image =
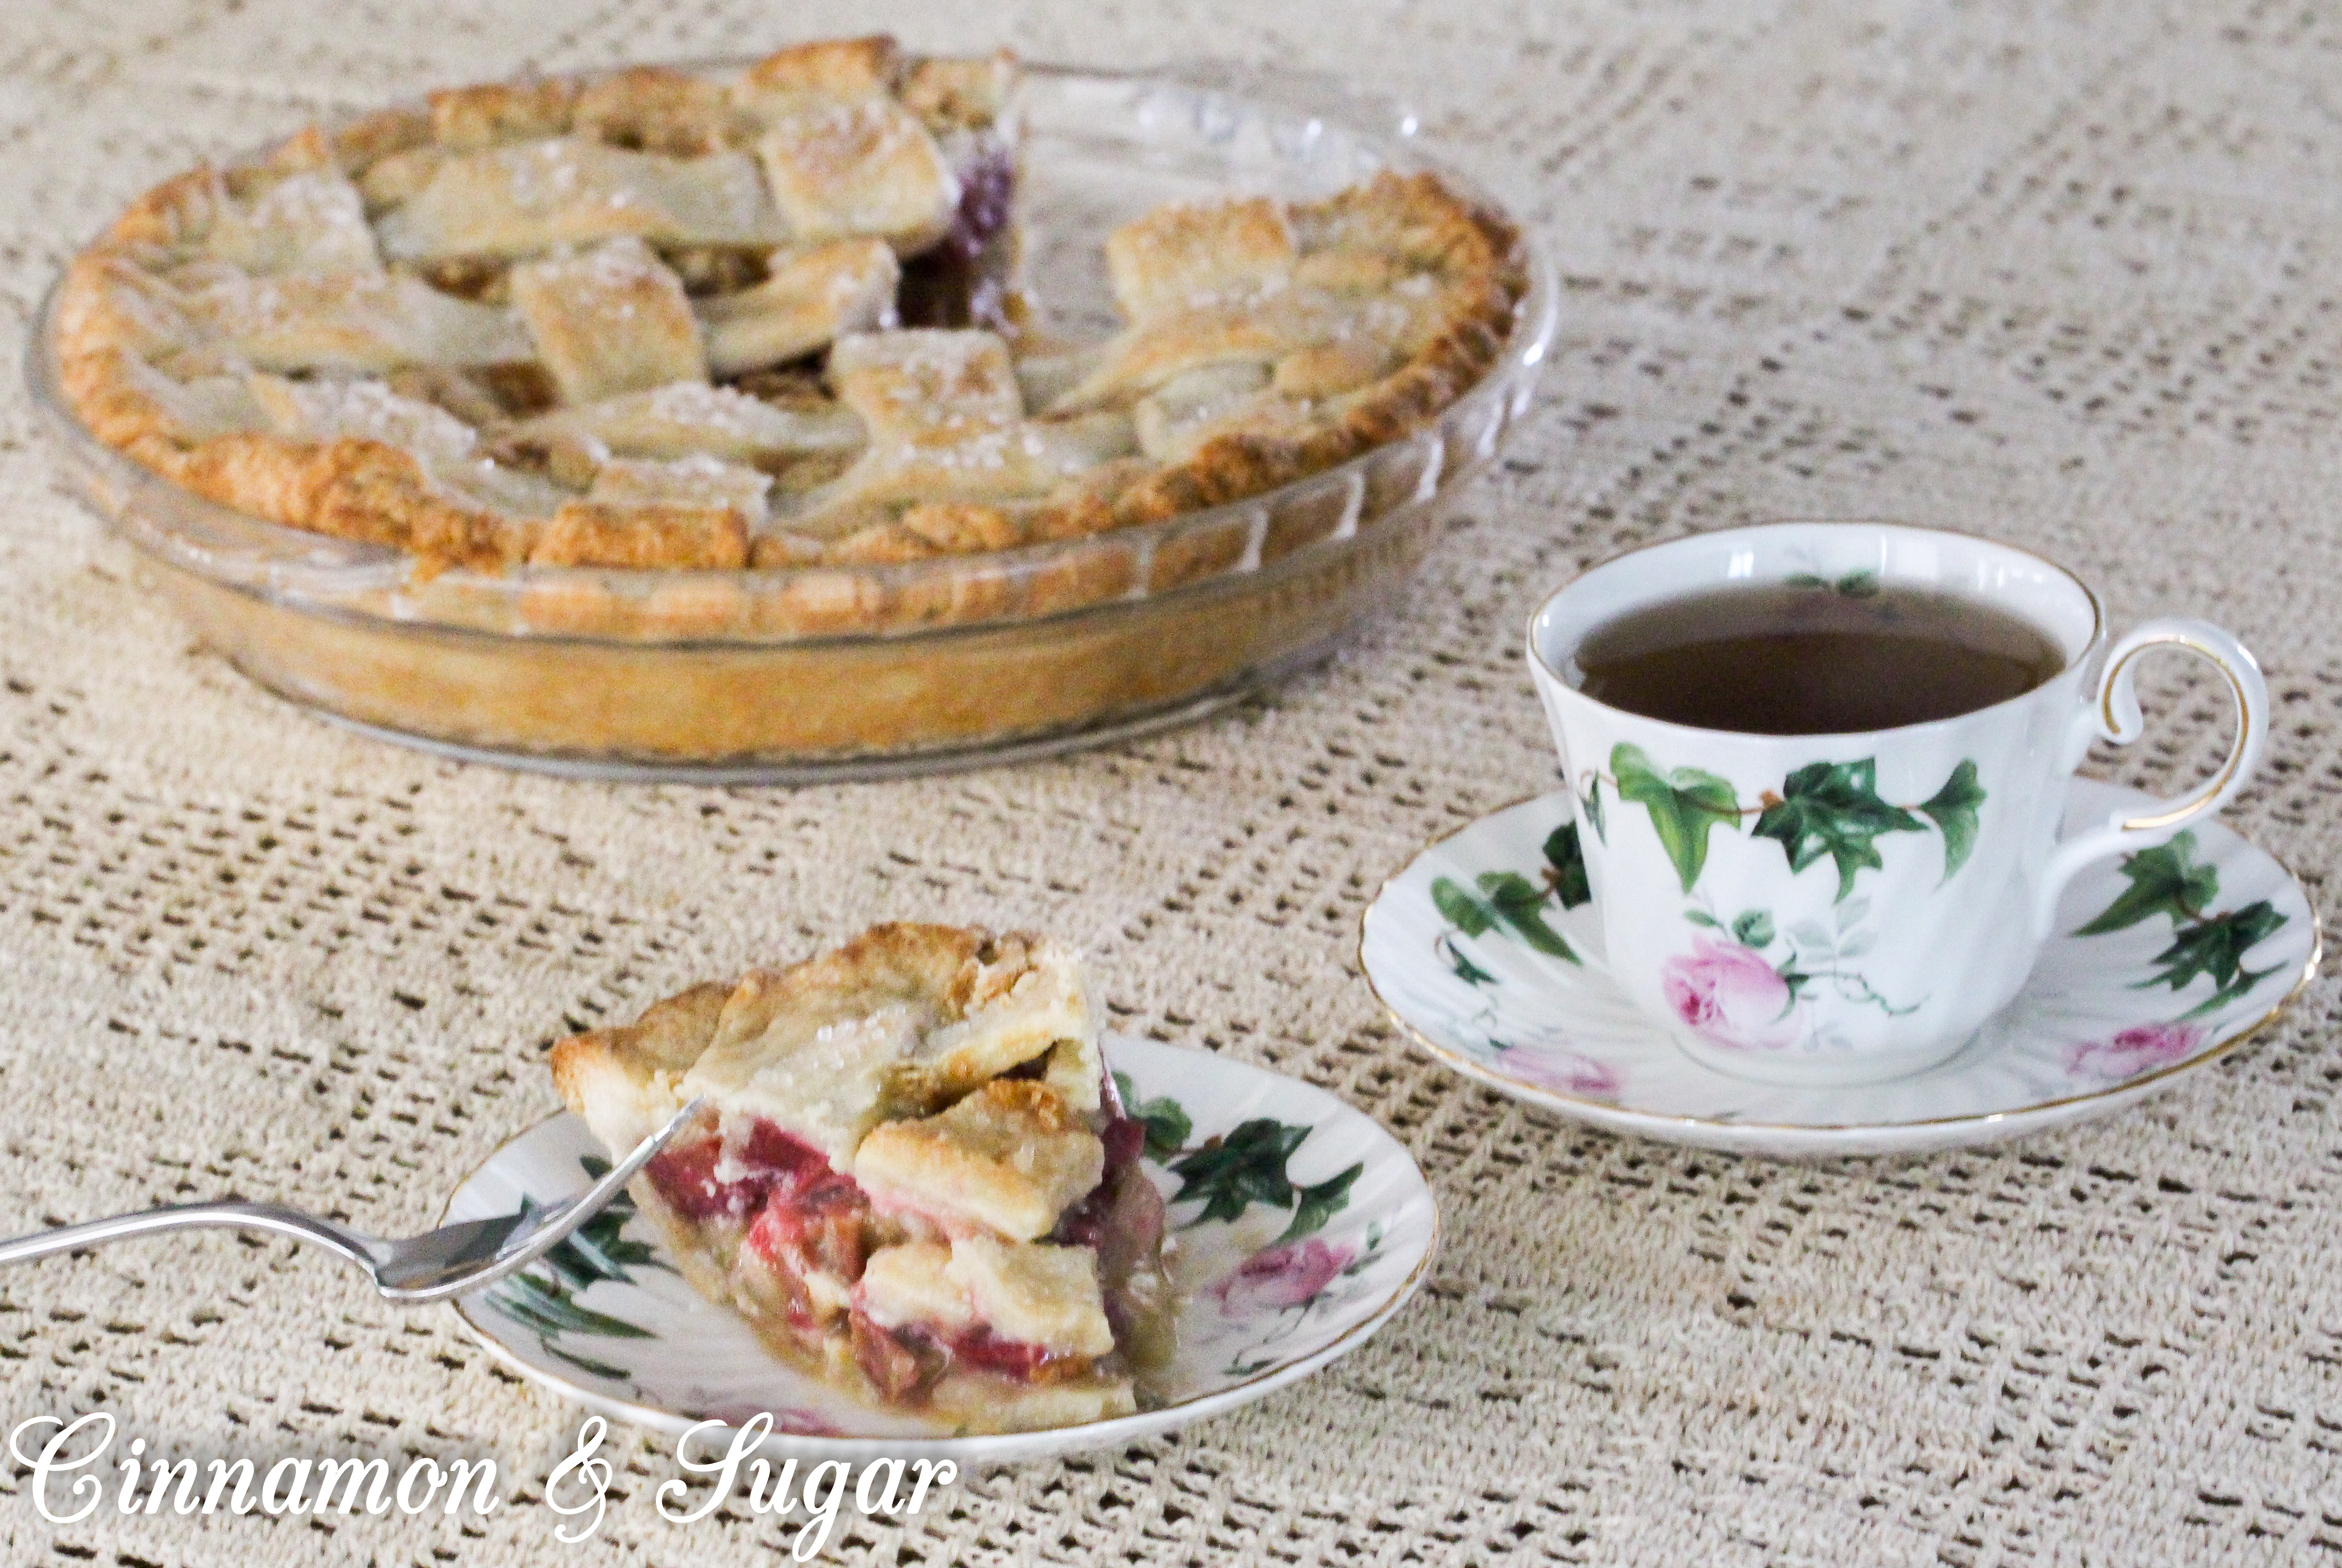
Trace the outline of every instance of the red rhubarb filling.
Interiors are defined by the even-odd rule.
[[[976,1368],[1027,1384],[1060,1382],[1085,1375],[1096,1365],[1092,1357],[1053,1351],[1037,1344],[998,1338],[982,1325],[954,1333],[918,1324],[884,1327],[858,1308],[850,1314],[850,1331],[857,1363],[870,1381],[891,1399],[906,1403],[919,1400],[955,1365]]]
[[[765,1120],[754,1120],[745,1144],[727,1152],[720,1137],[672,1146],[649,1161],[645,1173],[661,1197],[678,1215],[697,1223],[718,1218],[745,1220],[776,1195],[786,1199],[827,1179],[851,1183],[833,1171],[824,1154]]]
[[[740,1252],[759,1264],[765,1293],[793,1336],[813,1346],[830,1330],[839,1292],[859,1282],[871,1251],[895,1238],[882,1233],[888,1223],[853,1178],[834,1169],[820,1151],[759,1118],[729,1146],[719,1136],[670,1148],[650,1161],[645,1173],[662,1200],[681,1218],[697,1226],[740,1226]],[[955,1333],[918,1324],[885,1327],[855,1306],[846,1323],[856,1362],[872,1384],[891,1400],[916,1403],[956,1365],[1027,1383],[1046,1383],[1085,1375],[1096,1360],[999,1337],[983,1324]],[[1096,1251],[1107,1315],[1119,1340],[1133,1313],[1126,1288],[1135,1272],[1153,1258],[1164,1234],[1165,1204],[1141,1167],[1145,1128],[1109,1102],[1111,1116],[1102,1132],[1106,1171],[1099,1186],[1065,1213],[1050,1240]]]
[[[1130,1290],[1135,1276],[1157,1258],[1166,1223],[1166,1206],[1160,1194],[1139,1164],[1145,1144],[1145,1125],[1117,1110],[1100,1134],[1105,1147],[1104,1174],[1098,1186],[1063,1215],[1051,1239],[1060,1243],[1085,1246],[1095,1250],[1106,1313],[1118,1343],[1126,1342],[1142,1308]]]

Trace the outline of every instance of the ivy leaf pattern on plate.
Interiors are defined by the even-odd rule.
[[[1495,911],[1471,892],[1452,879],[1442,877],[1433,884],[1431,894],[1435,905],[1448,923],[1466,936],[1479,936],[1495,928],[1498,921]]]
[[[1324,1182],[1297,1190],[1297,1200],[1292,1220],[1272,1245],[1283,1247],[1322,1230],[1330,1219],[1346,1205],[1348,1191],[1363,1172],[1363,1164],[1355,1164]]]
[[[1366,1165],[1356,1161],[1323,1181],[1301,1186],[1291,1180],[1288,1162],[1311,1135],[1311,1127],[1255,1117],[1171,1161],[1168,1168],[1183,1181],[1171,1204],[1200,1201],[1204,1209],[1181,1228],[1187,1229],[1216,1220],[1234,1224],[1256,1203],[1293,1209],[1287,1225],[1265,1247],[1256,1247],[1204,1289],[1229,1318],[1276,1313],[1281,1320],[1234,1356],[1222,1370],[1229,1375],[1247,1375],[1276,1360],[1260,1353],[1287,1337],[1328,1300],[1336,1278],[1353,1275],[1379,1244],[1379,1227],[1371,1227],[1364,1252],[1317,1239],[1331,1220],[1345,1209]],[[1290,1322],[1281,1321],[1288,1311],[1297,1313]]]
[[[1497,976],[1476,964],[1454,944],[1452,933],[1442,933],[1436,940],[1435,945],[1452,973],[1466,984],[1475,987],[1493,984]]]
[[[2118,871],[2129,884],[2101,914],[2075,931],[2081,936],[2106,934],[2135,925],[2157,914],[2167,914],[2176,924],[2201,917],[2202,910],[2218,897],[2219,884],[2217,868],[2195,860],[2196,834],[2191,829],[2177,834],[2166,844],[2123,856]]]
[[[632,1283],[636,1269],[669,1269],[650,1244],[624,1236],[625,1227],[636,1212],[631,1196],[622,1190],[606,1207],[527,1269],[508,1276],[485,1292],[485,1299],[498,1311],[535,1334],[544,1352],[589,1373],[614,1378],[625,1378],[624,1371],[557,1343],[570,1334],[610,1339],[650,1338],[650,1330],[579,1303],[578,1297],[596,1284],[607,1282]],[[607,1160],[587,1154],[577,1161],[589,1181],[597,1180],[610,1169]],[[534,1212],[538,1204],[524,1201],[523,1213]]]
[[[1566,938],[1547,923],[1546,906],[1555,903],[1564,911],[1591,900],[1583,857],[1573,824],[1548,836],[1543,850],[1547,864],[1534,879],[1512,870],[1479,873],[1470,887],[1451,879],[1440,878],[1430,890],[1436,907],[1461,936],[1477,937],[1500,928],[1536,952],[1575,964],[1582,961]],[[1449,944],[1445,953],[1456,974],[1470,984],[1482,984],[1494,977]]]
[[[1296,1187],[1287,1170],[1289,1160],[1311,1134],[1308,1125],[1281,1124],[1272,1118],[1254,1118],[1171,1161],[1168,1168],[1183,1181],[1171,1203],[1201,1202],[1204,1207],[1188,1226],[1215,1220],[1234,1223],[1256,1203],[1295,1210],[1292,1219],[1275,1244],[1282,1245],[1321,1229],[1346,1203],[1348,1191],[1364,1168],[1357,1164],[1315,1185]]]
[[[2245,954],[2284,924],[2287,918],[2264,901],[2219,915],[2207,917],[2179,929],[2172,944],[2157,956],[2157,974],[2140,987],[2162,984],[2177,993],[2198,975],[2209,975],[2217,989],[2183,1017],[2193,1017],[2219,1006],[2234,995],[2249,989],[2273,971],[2252,971],[2243,968]]]
[[[1559,825],[1546,838],[1541,849],[1549,867],[1546,875],[1552,893],[1565,910],[1576,908],[1591,902],[1590,884],[1577,824],[1573,820]]]
[[[1576,955],[1565,939],[1546,924],[1540,913],[1551,892],[1515,872],[1485,873],[1478,880],[1479,888],[1498,919],[1510,931],[1531,948],[1552,956],[1574,960]]]
[[[1283,1208],[1295,1203],[1295,1192],[1286,1172],[1287,1161],[1309,1134],[1306,1126],[1285,1124],[1268,1117],[1246,1121],[1224,1137],[1215,1137],[1169,1164],[1173,1173],[1182,1178],[1182,1186],[1170,1201],[1175,1204],[1198,1201],[1205,1206],[1192,1223],[1236,1221],[1256,1201]]]
[[[1116,1072],[1112,1075],[1126,1113],[1143,1125],[1146,1155],[1159,1162],[1167,1162],[1181,1153],[1193,1131],[1192,1120],[1177,1102],[1166,1095],[1140,1102],[1134,1084],[1126,1074]]]
[[[2097,917],[2075,930],[2076,936],[2096,936],[2124,930],[2161,915],[2171,923],[2174,940],[2154,957],[2155,973],[2134,984],[2136,990],[2165,985],[2177,994],[2198,977],[2209,977],[2216,989],[2180,1017],[2183,1022],[2216,1011],[2272,974],[2274,969],[2250,970],[2244,964],[2250,950],[2283,928],[2288,918],[2264,898],[2222,914],[2209,909],[2220,894],[2217,866],[2197,858],[2197,836],[2187,829],[2164,844],[2124,856],[2118,870],[2128,884]]]

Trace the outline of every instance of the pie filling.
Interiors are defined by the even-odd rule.
[[[837,1172],[821,1152],[762,1117],[743,1117],[730,1138],[713,1133],[672,1145],[648,1163],[644,1176],[675,1224],[688,1230],[699,1253],[719,1263],[760,1333],[802,1356],[818,1357],[843,1327],[856,1364],[875,1390],[891,1402],[916,1406],[955,1368],[975,1369],[1023,1385],[1065,1383],[1147,1363],[1171,1333],[1159,1256],[1166,1230],[1164,1200],[1140,1166],[1143,1125],[1116,1112],[1107,1114],[1101,1131],[1106,1169],[1097,1185],[1065,1213],[1047,1241],[1094,1253],[1105,1313],[1117,1348],[1104,1357],[1008,1337],[986,1323],[880,1323],[856,1293],[870,1255],[887,1247],[947,1238],[957,1222],[898,1203],[879,1204],[851,1175]]]
[[[933,248],[904,262],[896,298],[896,315],[905,327],[1010,329],[1014,326],[1011,283],[1015,258],[1010,228],[1016,186],[1016,165],[1012,150],[1004,143],[994,141],[960,171],[961,194],[950,230]]]
[[[1141,1379],[1171,1354],[1175,1306],[1165,1267],[1166,1205],[1143,1164],[1144,1128],[1126,1114],[1097,1049],[1096,1024],[1074,956],[1036,938],[948,927],[878,926],[832,954],[669,998],[634,1024],[562,1042],[552,1054],[555,1084],[614,1153],[625,1150],[684,1102],[705,1097],[715,1110],[648,1164],[634,1190],[697,1290],[737,1312],[778,1353],[873,1403],[925,1410],[963,1430],[1013,1430],[1101,1419],[1136,1409]]]

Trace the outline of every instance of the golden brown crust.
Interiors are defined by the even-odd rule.
[[[699,332],[682,282],[637,239],[624,236],[579,255],[555,256],[515,267],[510,282],[514,302],[544,362],[569,404],[582,405],[680,382],[705,381],[706,365]]]
[[[441,145],[456,151],[475,151],[497,145],[559,135],[567,129],[579,87],[566,77],[549,77],[539,80],[481,85],[434,92],[428,95],[433,137]]]
[[[1103,1173],[1102,1143],[1055,1093],[1040,1082],[995,1078],[933,1117],[885,1122],[864,1137],[854,1158],[854,1175],[875,1194],[905,1203],[938,1218],[978,1223],[1017,1241],[1033,1241],[1052,1231],[1065,1208],[1096,1187]]]
[[[1199,296],[1218,300],[1248,297],[1265,285],[1289,276],[1298,256],[1285,205],[1263,196],[1203,205],[1174,204],[1157,209],[1116,229],[1107,239],[1106,256],[1115,292],[1126,315],[1138,324],[1185,309]]]
[[[305,444],[269,434],[240,433],[214,438],[186,453],[172,476],[201,496],[266,520],[351,540],[385,545],[415,554],[425,569],[457,566],[500,573],[524,557],[530,533],[491,513],[457,504],[432,483],[411,454],[380,442],[353,437]]]
[[[142,248],[172,251],[197,237],[191,230],[199,215],[207,215],[216,195],[223,188],[220,172],[207,162],[161,183],[134,200],[107,230],[105,242],[129,251]]]
[[[970,554],[1010,549],[1029,542],[1032,536],[1029,522],[998,507],[972,504],[926,503],[912,507],[899,518],[873,524],[830,544],[823,558],[838,564],[897,564],[956,554]]]
[[[828,243],[774,262],[757,283],[698,303],[698,315],[706,337],[709,368],[719,376],[766,370],[819,350],[846,334],[877,330],[891,318],[901,271],[892,248],[881,238],[858,238]]]
[[[750,970],[740,981],[720,1033],[727,1038],[762,1034],[782,1011],[807,1006],[821,997],[899,992],[921,992],[964,1014],[976,993],[976,972],[994,949],[996,937],[984,928],[912,923],[885,923],[867,928],[839,947],[781,970]]]
[[[624,148],[695,158],[725,145],[734,114],[720,85],[666,66],[650,65],[625,69],[589,84],[575,95],[568,128]]]
[[[914,65],[899,85],[902,102],[933,129],[984,128],[994,124],[1006,112],[1019,73],[1015,53],[1003,49],[987,57],[956,59],[925,59]]]
[[[427,109],[400,106],[367,114],[340,126],[329,136],[337,165],[345,172],[353,175],[391,156],[427,145],[433,141],[434,119]]]
[[[1075,975],[1069,955],[1033,936],[939,925],[885,924],[806,963],[693,988],[653,1005],[634,1022],[564,1039],[549,1054],[554,1085],[615,1159],[696,1098],[712,1106],[675,1168],[656,1167],[630,1188],[687,1282],[710,1301],[736,1309],[779,1354],[875,1403],[926,1405],[948,1421],[998,1430],[1100,1416],[1132,1409],[1132,1382],[1111,1320],[1098,1247],[1043,1240],[1105,1177],[1096,1023],[1085,1007],[1068,1015],[1038,994]],[[793,1213],[824,1228],[802,1243],[771,1239],[786,1207],[750,1209],[718,1187],[758,1172],[775,1130],[817,1152],[850,1183]],[[908,1328],[930,1336],[981,1333],[1047,1353],[1030,1376],[1008,1377],[938,1359],[914,1380],[879,1353],[892,1333]],[[905,1094],[893,1065],[949,1076],[965,1068],[941,1101]],[[676,1203],[702,1179],[706,1198],[686,1216]],[[1041,1045],[1017,1041],[1003,1020],[1040,1029]]]
[[[1059,1040],[1094,1041],[1097,1026],[1082,997],[1076,959],[1032,934],[916,923],[887,923],[870,927],[838,947],[782,969],[752,969],[729,984],[704,985],[658,1004],[625,1029],[597,1031],[555,1046],[556,1084],[567,1098],[565,1061],[621,1068],[641,1081],[660,1071],[680,1074],[723,1060],[741,1068],[819,1028],[909,1003],[924,1021],[925,1039],[885,1072],[886,1090],[899,1111],[933,1111],[1044,1054]],[[1010,1081],[1005,1104],[1028,1118],[1063,1114],[1063,1098],[1042,1084]],[[1034,1092],[1056,1103],[1058,1111],[1047,1114]]]
[[[361,434],[308,441],[267,426],[222,430],[243,366],[217,335],[210,280],[233,249],[243,209],[290,175],[357,182],[371,216],[411,201],[446,160],[565,135],[665,156],[742,158],[766,125],[821,100],[877,103],[940,134],[991,125],[1016,76],[1013,59],[909,60],[890,39],[871,36],[779,50],[726,85],[668,67],[641,66],[582,85],[561,77],[461,88],[287,141],[255,165],[187,170],[135,200],[67,274],[55,335],[65,395],[96,437],[207,499],[287,525],[409,552],[422,579],[454,567],[495,573],[523,563],[623,570],[798,568],[795,576],[621,595],[584,582],[531,590],[522,613],[535,625],[622,635],[855,633],[1048,613],[1266,560],[1320,532],[1313,521],[1248,541],[1241,529],[1202,529],[1133,554],[1103,547],[1040,565],[987,562],[994,553],[1142,527],[1266,493],[1420,431],[1495,365],[1528,282],[1517,233],[1502,215],[1459,197],[1430,175],[1384,175],[1316,203],[1164,210],[1132,226],[1109,255],[1135,327],[1178,318],[1194,297],[1290,286],[1335,311],[1385,309],[1373,335],[1312,336],[1307,315],[1265,326],[1236,311],[1209,333],[1140,345],[1141,391],[1188,364],[1258,355],[1258,392],[1222,396],[1136,456],[1046,418],[1001,428],[1060,444],[1009,448],[1007,468],[937,457],[847,471],[851,451],[781,451],[747,459],[775,478],[771,520],[716,504],[606,504],[594,476],[610,454],[518,454],[528,485],[449,488],[427,459]],[[524,357],[475,366],[405,362],[435,342],[435,319],[353,315],[374,372],[479,432],[484,454],[559,390],[572,401],[710,374],[701,344],[725,345],[714,375],[741,377],[871,319],[890,269],[698,245],[676,255],[709,295],[692,300],[666,267],[589,321],[535,299],[522,267],[475,255],[436,259],[423,273],[442,306],[504,313]],[[417,285],[393,261],[394,290],[354,293],[348,312],[387,311]],[[808,286],[758,315],[755,291],[795,266]],[[956,573],[873,574],[867,569],[966,556]],[[1391,474],[1369,478],[1370,503],[1409,493]],[[485,314],[469,342],[501,342]],[[883,240],[840,242],[882,259]],[[196,389],[184,399],[152,372]]]
[[[816,41],[782,48],[749,67],[742,78],[746,87],[756,90],[776,89],[816,92],[836,96],[859,96],[889,91],[903,70],[903,53],[894,37],[881,35],[848,39]]]
[[[565,1038],[553,1046],[548,1061],[556,1091],[572,1108],[582,1111],[598,1076],[614,1073],[629,1079],[646,1079],[657,1073],[681,1073],[696,1060],[713,1036],[718,1020],[734,986],[722,983],[705,983],[655,1003],[631,1024]]]
[[[222,171],[224,185],[230,195],[242,198],[258,195],[288,175],[337,167],[333,144],[319,126],[313,124],[297,132],[264,155],[258,162],[229,166]]]
[[[703,570],[739,569],[748,564],[749,543],[746,521],[731,508],[680,506],[616,507],[573,500],[561,505],[527,555],[529,564],[636,569]]]

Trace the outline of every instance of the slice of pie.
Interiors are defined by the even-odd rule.
[[[1104,1419],[1136,1409],[1137,1379],[1168,1350],[1171,1303],[1163,1268],[1164,1202],[1139,1164],[1144,1130],[1124,1114],[1099,1052],[1096,1021],[1075,955],[1031,935],[935,925],[886,924],[805,964],[695,988],[656,1004],[633,1024],[564,1040],[550,1057],[558,1091],[614,1155],[627,1150],[692,1099],[706,1096],[714,1114],[660,1154],[633,1183],[636,1202],[661,1227],[686,1278],[707,1298],[737,1310],[776,1353],[876,1404],[921,1409],[965,1431],[1028,1430]]]

